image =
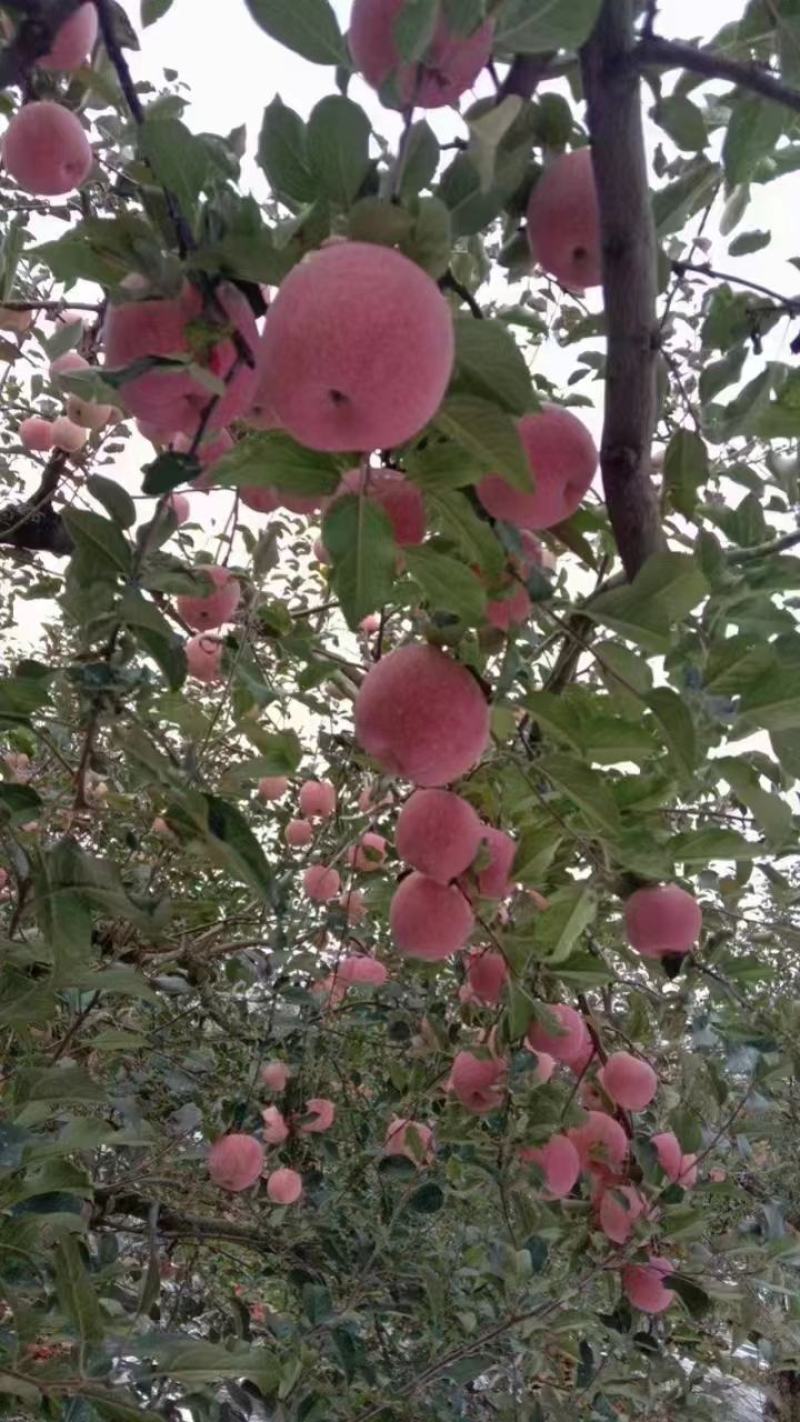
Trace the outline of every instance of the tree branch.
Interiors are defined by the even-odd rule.
[[[635,42],[633,0],[605,0],[597,26],[582,52],[582,68],[600,212],[607,343],[604,427],[601,448],[601,465],[607,507],[625,572],[631,580],[648,557],[666,547],[655,488],[651,478],[650,453],[656,418],[656,361],[659,341],[656,314],[657,275],[656,244],[642,122],[641,88],[638,73],[629,61]]]
[[[737,565],[746,564],[762,558],[771,558],[776,555],[790,550],[800,545],[800,530],[785,535],[779,539],[742,550],[733,552],[728,555],[728,561],[732,564]]]
[[[800,92],[784,84],[767,70],[756,64],[732,60],[714,51],[700,49],[692,45],[645,33],[633,51],[632,58],[640,66],[653,66],[665,68],[681,68],[710,79],[724,80],[782,104],[800,113]]]
[[[228,1221],[182,1213],[162,1203],[159,1211],[158,1232],[178,1238],[191,1238],[197,1240],[223,1239],[238,1243],[267,1255],[274,1253],[267,1236],[251,1226],[241,1225]],[[147,1221],[150,1217],[153,1202],[141,1195],[108,1186],[95,1190],[99,1218],[104,1219],[108,1216],[126,1216]]]
[[[538,55],[519,55],[515,58],[498,91],[496,103],[499,104],[510,95],[518,96],[524,99],[530,99],[540,83],[546,76],[555,54],[551,52]]]
[[[455,276],[451,269],[449,269],[440,280],[439,285],[441,289],[451,291],[458,296],[469,309],[475,319],[483,319],[484,313],[472,292],[461,282]]]
[[[800,298],[791,298],[784,296],[770,288],[746,278],[719,271],[713,268],[707,263],[697,263],[676,259],[671,262],[672,271],[680,278],[689,273],[698,275],[710,280],[717,280],[742,287],[765,296],[784,308],[790,316],[800,316]]]
[[[60,516],[51,508],[52,500],[67,465],[67,454],[56,449],[51,455],[43,472],[39,486],[25,502],[0,507],[0,543],[31,551],[46,551],[60,557],[71,555],[73,549],[72,540]]]
[[[109,58],[115,70],[124,97],[132,117],[138,127],[145,123],[145,113],[134,83],[129,66],[117,37],[112,10],[108,0],[94,0],[97,9],[100,32]],[[194,239],[189,225],[183,215],[176,197],[169,189],[162,187],[171,222],[177,238],[179,253],[183,258],[195,247]]]

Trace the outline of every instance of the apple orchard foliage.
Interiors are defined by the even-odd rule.
[[[769,246],[758,212],[764,186],[797,168],[793,111],[743,88],[649,75],[662,353],[654,460],[667,545],[625,583],[604,505],[586,407],[601,403],[605,333],[596,291],[602,270],[599,212],[575,57],[599,18],[599,0],[355,0],[349,48],[328,0],[246,0],[254,24],[330,74],[330,92],[305,120],[275,93],[259,134],[195,134],[176,70],[133,88],[126,62],[138,36],[114,0],[73,10],[4,98],[0,287],[5,655],[0,695],[3,936],[0,966],[0,1416],[81,1422],[491,1418],[702,1419],[719,1415],[710,1369],[745,1375],[757,1354],[772,1377],[800,1366],[798,1313],[796,783],[800,775],[800,638],[797,627],[798,373],[764,355],[764,342],[798,318],[795,302],[734,280],[738,256]],[[719,38],[727,56],[797,81],[792,0],[752,0]],[[555,53],[558,76],[494,97],[484,70]],[[403,118],[399,145],[366,116],[358,71]],[[221,17],[199,2],[186,16],[210,46]],[[256,155],[263,176],[252,197],[238,184],[243,154]],[[0,7],[11,50],[29,7]],[[128,443],[137,425],[150,447],[139,479]],[[732,277],[697,271],[712,240]],[[142,0],[142,24],[156,23],[171,0]],[[20,648],[29,607],[45,629]]]

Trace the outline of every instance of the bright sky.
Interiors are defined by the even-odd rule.
[[[244,123],[248,132],[248,153],[252,160],[265,106],[276,93],[304,116],[334,85],[331,68],[311,64],[274,43],[256,26],[242,0],[225,0],[225,22],[220,22],[221,7],[206,0],[174,0],[168,15],[142,35],[142,54],[134,60],[137,75],[153,77],[159,67],[173,65],[192,89],[192,106],[187,119],[192,127],[224,133]],[[758,212],[751,208],[742,225],[771,229],[775,240],[765,252],[733,260],[732,270],[791,294],[799,288],[797,272],[783,259],[796,253],[796,219],[799,178],[795,175],[758,189]],[[660,0],[658,30],[665,35],[680,39],[708,38],[743,12],[743,0]],[[372,91],[356,77],[349,92],[365,107],[376,126],[391,139],[398,133],[399,118],[381,107]],[[457,114],[446,111],[427,116],[445,140],[464,132]],[[266,182],[251,161],[245,173],[257,196],[266,193]],[[342,27],[346,30],[351,0],[331,0]],[[729,264],[724,241],[713,254],[718,264]],[[138,22],[139,0],[125,0],[133,21]]]
[[[190,88],[192,102],[186,118],[192,129],[224,133],[245,123],[249,148],[244,180],[259,198],[267,195],[266,182],[253,160],[264,108],[278,91],[284,101],[305,115],[333,87],[333,71],[328,67],[311,64],[271,41],[253,22],[243,0],[226,0],[213,6],[210,0],[174,0],[169,14],[142,34],[142,53],[131,58],[136,77],[158,83],[161,69],[173,66]],[[758,206],[750,210],[742,226],[772,229],[774,242],[765,252],[738,259],[727,258],[725,240],[711,254],[718,265],[792,294],[799,289],[797,271],[784,259],[796,252],[796,218],[800,177],[794,175],[757,190]],[[742,0],[661,0],[658,28],[665,35],[685,39],[697,37],[700,16],[705,38],[742,13]],[[383,109],[370,89],[355,77],[350,92],[366,109],[378,129],[392,139],[398,134],[399,117]],[[227,495],[193,500],[199,506],[195,514],[210,533],[212,521],[219,529],[231,504]],[[136,439],[120,462],[119,474],[135,489],[139,481],[139,466],[149,455],[149,446]],[[574,363],[574,352],[562,353],[550,347],[540,357],[553,378],[565,380]],[[443,111],[428,116],[444,140],[463,133],[463,124],[455,113]],[[22,636],[33,634],[32,622],[38,622],[41,604],[24,605]],[[787,358],[787,323],[782,323],[779,339],[770,345],[770,355]],[[346,30],[351,0],[332,0],[342,26]],[[139,30],[140,0],[123,0],[134,25]],[[587,411],[587,421],[599,435],[600,417]],[[580,387],[600,398],[600,385]]]

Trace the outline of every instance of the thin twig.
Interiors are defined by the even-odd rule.
[[[711,280],[716,280],[740,286],[759,293],[773,300],[793,316],[800,315],[800,298],[789,298],[759,283],[746,278],[717,270],[706,263],[696,263],[674,259],[671,264],[673,272],[679,277],[683,277],[686,273],[693,273]]]
[[[137,126],[142,126],[146,119],[145,112],[135,86],[131,72],[117,36],[109,0],[94,0],[97,9],[100,32],[109,58],[116,72],[125,101]],[[183,257],[194,248],[195,243],[190,227],[182,213],[175,195],[168,188],[163,188],[170,219],[177,238],[179,254]]]
[[[477,319],[484,319],[484,314],[476,299],[466,286],[455,277],[449,268],[440,281],[440,287],[444,290],[449,290],[456,294],[468,307],[472,315]]]
[[[761,544],[751,548],[731,552],[728,556],[729,563],[736,565],[746,564],[764,558],[769,558],[800,545],[800,531],[796,531],[772,542]]]

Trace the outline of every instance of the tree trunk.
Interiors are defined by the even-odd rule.
[[[656,490],[651,477],[651,449],[656,417],[656,371],[659,337],[656,315],[657,252],[643,131],[641,81],[631,56],[636,42],[633,0],[605,0],[599,20],[582,53],[582,68],[600,213],[607,348],[604,427],[601,448],[601,465],[607,508],[626,575],[632,580],[648,557],[666,547]]]
[[[764,1416],[765,1422],[800,1422],[800,1372],[787,1370],[771,1374],[768,1390],[768,1399],[765,1406]]]

